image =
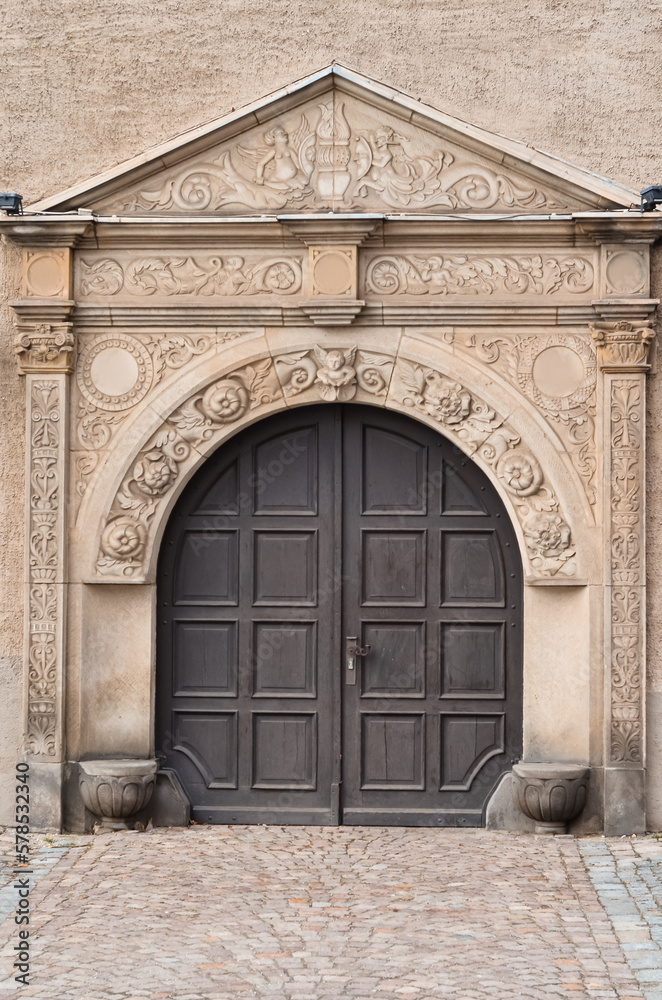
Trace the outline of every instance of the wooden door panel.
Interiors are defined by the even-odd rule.
[[[395,714],[382,714],[361,712],[361,788],[376,790],[419,790],[425,788],[425,715],[421,713]]]
[[[425,696],[425,622],[408,622],[386,621],[386,622],[362,622],[361,647],[370,647],[370,653],[366,656],[361,668],[361,697],[366,698],[421,698]]]
[[[425,602],[426,556],[426,537],[423,531],[363,530],[362,535],[362,559],[361,572],[363,583],[362,605],[367,606],[382,605],[395,606],[404,605],[423,606]]]
[[[344,560],[343,635],[359,637],[355,672],[345,670],[343,721],[343,822],[360,824],[481,825],[484,803],[499,776],[521,752],[521,635],[521,576],[514,533],[500,501],[480,470],[438,433],[394,414],[355,406],[344,413],[343,544]]]
[[[338,821],[339,745],[339,623],[337,577],[338,557],[338,416],[332,407],[286,413],[250,428],[209,459],[184,491],[166,528],[159,565],[159,679],[157,687],[158,752],[176,769],[191,800],[193,818],[205,822],[333,823]]]
[[[441,790],[454,790],[469,791],[473,781],[482,767],[493,757],[504,752],[504,715],[441,714],[441,767],[442,783]]]
[[[237,621],[198,621],[173,619],[173,695],[180,695],[206,697],[211,695],[221,697],[235,697],[237,693],[238,666],[237,661]]]
[[[425,487],[427,454],[426,449],[417,442],[378,427],[364,426],[362,484],[362,514],[388,514],[425,513],[426,499]],[[357,474],[359,470],[354,470],[353,474]]]
[[[316,428],[310,427],[297,433],[282,434],[256,446],[253,453],[254,468],[253,472],[254,514],[277,514],[286,515],[317,514],[318,461]]]
[[[175,711],[174,746],[177,752],[181,754],[192,764],[207,789],[234,789],[237,785],[238,752],[237,747],[237,712],[203,711],[193,712]],[[201,784],[194,774],[191,780],[193,784]],[[190,773],[191,767],[185,769]]]
[[[206,529],[186,531],[182,537],[176,565],[174,603],[178,605],[238,605],[238,531],[210,531]]]
[[[316,680],[317,650],[316,635],[316,622],[271,621],[254,623],[253,663],[254,697],[281,697],[316,698]]]
[[[194,514],[206,515],[233,514],[238,513],[239,507],[238,487],[239,481],[239,463],[236,459],[229,464],[213,483],[210,489],[198,502]],[[212,521],[207,530],[217,527]]]
[[[440,696],[445,699],[470,698],[505,698],[505,655],[504,622],[442,622],[440,626],[440,665],[441,669]]]
[[[480,487],[477,495],[460,475],[454,465],[448,462],[442,462],[441,485],[441,513],[449,515],[458,514],[486,515],[487,511],[480,497]]]
[[[315,531],[254,531],[254,605],[261,606],[285,605],[291,607],[316,605],[317,576],[317,535]]]
[[[302,789],[314,790],[317,786],[317,713],[264,713],[254,712],[252,716],[253,728],[253,788],[277,788],[285,790]]]
[[[442,547],[442,586],[441,603],[445,605],[454,604],[488,604],[494,606],[502,606],[504,602],[504,583],[501,556],[495,532],[483,531],[443,531],[441,535]]]

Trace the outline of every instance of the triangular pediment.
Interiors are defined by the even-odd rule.
[[[467,124],[336,64],[262,100],[178,137],[83,184],[31,207],[39,211],[66,211],[89,208],[103,216],[236,217],[328,212],[397,215],[544,215],[627,207],[638,198],[635,192],[521,143]]]

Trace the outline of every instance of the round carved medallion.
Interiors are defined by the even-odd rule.
[[[65,278],[64,269],[61,261],[50,253],[39,253],[32,256],[27,266],[26,273],[27,284],[33,295],[48,297],[56,296],[63,290]]]
[[[313,265],[313,279],[315,288],[319,294],[329,296],[339,296],[349,291],[352,286],[354,273],[352,263],[347,254],[337,250],[322,251],[316,258]]]
[[[585,407],[595,388],[597,376],[597,366],[595,353],[591,344],[582,337],[556,334],[546,339],[529,338],[520,345],[517,362],[517,379],[522,390],[540,407],[554,416],[566,412]]]
[[[152,384],[153,374],[152,360],[146,348],[134,338],[122,334],[114,335],[108,334],[97,337],[82,350],[79,362],[77,378],[81,393],[87,400],[101,409],[119,411],[130,408],[143,399]]]
[[[542,350],[534,360],[532,370],[533,380],[540,391],[549,397],[563,397],[570,396],[582,383],[585,373],[583,361],[576,352],[567,346],[555,345]]]
[[[640,292],[646,284],[647,270],[644,260],[641,255],[630,251],[620,251],[610,254],[606,266],[606,276],[609,287],[609,291],[624,294],[634,294]]]

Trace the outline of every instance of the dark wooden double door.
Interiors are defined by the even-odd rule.
[[[158,587],[157,751],[164,765],[176,769],[198,822],[481,826],[486,797],[521,749],[521,571],[514,532],[498,497],[480,469],[439,434],[409,418],[374,408],[335,404],[298,409],[262,421],[236,437],[208,459],[182,495],[170,519],[162,545]]]

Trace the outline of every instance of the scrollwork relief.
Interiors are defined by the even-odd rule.
[[[366,283],[368,291],[381,295],[407,294],[412,295],[491,295],[500,293],[506,295],[552,295],[558,292],[574,294],[589,292],[594,284],[594,268],[588,259],[580,257],[556,258],[534,255],[527,257],[473,256],[458,254],[444,256],[438,254],[425,257],[416,255],[395,255],[381,256],[372,260],[367,268]]]
[[[425,413],[443,427],[448,436],[457,438],[470,454],[475,454],[487,465],[491,467],[511,497],[521,523],[532,568],[542,576],[573,576],[576,572],[575,549],[570,528],[562,516],[558,499],[550,485],[546,483],[539,462],[524,446],[520,438],[493,409],[454,379],[432,369],[399,360],[395,370],[400,386],[399,399],[401,403]]]
[[[302,285],[302,258],[260,258],[249,264],[243,256],[233,255],[228,257],[212,256],[207,258],[150,256],[132,259],[124,268],[120,262],[109,258],[89,263],[81,259],[81,292],[83,296],[113,296],[122,291],[135,296],[149,297],[154,295],[177,296],[232,296],[270,294],[282,296],[300,293]]]
[[[384,121],[366,122],[365,112],[359,117],[345,102],[331,100],[310,108],[297,117],[286,117],[221,150],[216,157],[201,159],[163,173],[156,184],[138,188],[108,203],[104,208],[113,212],[212,212],[235,208],[262,213],[283,210],[286,206],[317,210],[340,207],[350,209],[373,208],[418,211],[425,210],[558,209],[564,206],[560,200],[522,177],[508,176],[438,145],[429,134],[392,127]]]
[[[583,481],[588,501],[593,506],[598,499],[595,478],[598,465],[595,440],[597,361],[594,349],[588,339],[575,335],[557,333],[546,335],[516,335],[512,339],[489,335],[478,337],[472,334],[463,344],[485,364],[493,365],[532,402],[562,437],[572,460]]]
[[[159,505],[178,480],[182,464],[191,456],[192,448],[210,440],[213,436],[239,420],[250,410],[271,402],[281,394],[271,358],[248,365],[216,381],[177,408],[142,450],[122,483],[102,532],[96,568],[101,575],[131,578],[142,569],[149,536],[149,526]]]

